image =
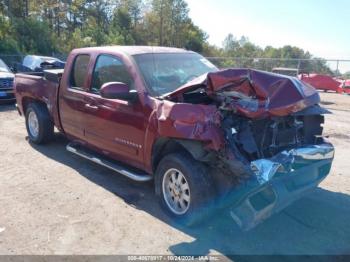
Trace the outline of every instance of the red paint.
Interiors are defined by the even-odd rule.
[[[343,93],[342,84],[342,82],[333,78],[332,76],[319,74],[302,74],[298,76],[301,80],[311,85],[315,88],[319,90],[329,91],[333,91],[339,93]]]
[[[203,142],[207,148],[217,151],[224,148],[225,139],[221,127],[221,113],[215,105],[205,105],[181,103],[170,101],[176,97],[181,101],[184,92],[198,85],[205,85],[207,94],[214,97],[220,91],[235,91],[243,95],[251,97],[259,106],[255,109],[246,107],[237,99],[231,97],[226,104],[228,108],[237,113],[250,118],[287,115],[296,112],[319,102],[319,96],[313,88],[290,78],[258,71],[242,69],[232,69],[209,74],[193,81],[169,95],[169,99],[161,99],[150,96],[147,90],[143,79],[131,56],[132,54],[159,52],[187,52],[179,49],[167,48],[135,47],[99,47],[73,50],[68,58],[62,78],[59,85],[36,76],[17,74],[15,80],[15,89],[17,102],[20,112],[24,113],[26,104],[31,101],[40,101],[47,104],[50,113],[55,124],[69,139],[78,141],[106,155],[152,173],[152,149],[158,138],[174,138],[195,140]],[[100,54],[108,54],[116,57],[124,63],[129,73],[133,78],[138,95],[138,99],[131,103],[121,100],[104,98],[90,91],[93,71],[97,58]],[[90,54],[87,77],[81,90],[75,89],[70,85],[70,77],[75,57],[80,54]],[[125,87],[114,87],[110,89],[117,89],[124,92]],[[233,82],[236,84],[228,88],[222,87]]]
[[[217,150],[223,146],[223,139],[220,127],[214,124],[218,122],[216,113],[217,109],[213,106],[196,105],[186,104],[182,105],[167,101],[162,101],[149,96],[143,80],[131,57],[125,53],[125,48],[106,47],[104,48],[92,48],[73,50],[68,58],[62,78],[59,86],[42,78],[42,77],[17,74],[15,86],[17,103],[22,115],[25,110],[24,105],[30,101],[40,101],[47,104],[55,124],[70,140],[77,140],[90,147],[113,158],[145,170],[151,173],[152,169],[151,157],[152,153],[152,148],[156,140],[161,137],[167,137],[193,139],[207,143],[209,147]],[[136,89],[139,95],[138,100],[133,103],[115,99],[106,99],[90,91],[93,70],[97,57],[101,54],[109,54],[118,58],[123,62],[134,79]],[[79,90],[73,88],[70,84],[70,73],[72,69],[74,60],[78,54],[90,54],[89,70],[83,89]],[[126,48],[129,54],[157,51],[155,49],[136,47],[134,48]],[[158,52],[180,52],[180,49],[166,48],[159,48]]]
[[[116,83],[107,83],[103,85],[102,86],[100,91],[101,97],[113,99],[117,94],[124,94],[129,92],[129,88],[126,84],[122,83],[114,82]]]
[[[228,95],[229,99],[226,103],[228,108],[246,117],[253,118],[257,118],[271,116],[285,116],[297,112],[320,102],[320,98],[316,90],[309,85],[304,84],[296,78],[255,70],[249,69],[229,69],[218,72],[210,73],[206,76],[198,78],[185,85],[169,95],[167,97],[181,99],[181,95],[185,92],[192,89],[197,86],[203,86],[208,94],[214,97],[221,92],[236,92],[248,99],[242,99]],[[247,106],[248,103],[244,103],[244,100],[248,102],[252,106]]]

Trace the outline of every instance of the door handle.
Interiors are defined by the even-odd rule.
[[[90,110],[92,111],[96,111],[100,108],[97,106],[96,106],[86,103],[88,104],[85,104],[85,108]]]

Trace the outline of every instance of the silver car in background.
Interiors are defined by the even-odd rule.
[[[11,71],[9,67],[0,59],[0,102],[14,102],[15,100],[13,87],[14,75]]]

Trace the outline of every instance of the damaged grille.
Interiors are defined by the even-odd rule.
[[[257,157],[261,158],[271,156],[285,149],[290,147],[294,147],[300,145],[302,141],[302,137],[303,121],[298,120],[296,117],[289,116],[291,117],[280,118],[276,118],[271,120],[266,120],[254,121],[250,123],[250,126],[254,141],[256,144],[255,152]]]
[[[227,139],[234,142],[240,152],[250,161],[262,158],[269,158],[284,150],[298,147],[307,144],[316,144],[318,139],[322,134],[322,124],[325,118],[321,115],[292,116],[270,118],[254,120],[249,120],[245,118],[235,118],[233,117],[224,124],[231,126],[227,130]]]
[[[13,80],[12,78],[10,79],[0,79],[0,89],[8,89],[13,87]]]

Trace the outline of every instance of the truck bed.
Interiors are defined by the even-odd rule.
[[[61,125],[60,124],[57,105],[57,101],[58,89],[63,72],[63,69],[47,70],[41,73],[21,73],[15,75],[14,87],[18,110],[21,115],[25,115],[25,110],[32,100],[39,101],[46,104],[53,121],[56,127],[60,129]]]

